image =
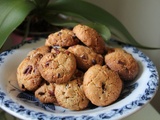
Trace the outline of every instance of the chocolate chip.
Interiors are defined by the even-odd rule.
[[[49,66],[50,61],[47,61],[45,65],[46,67]]]
[[[58,36],[59,36],[63,33],[61,32],[62,31],[58,32]]]
[[[94,59],[92,61],[93,66],[94,65],[98,62]]]
[[[49,90],[48,93],[49,91],[50,96],[55,96],[54,91]]]
[[[60,52],[58,48],[54,48],[56,54],[59,54]]]
[[[39,54],[40,59],[44,56],[41,54]]]
[[[36,69],[34,69],[33,72],[34,74],[36,71]]]
[[[57,77],[60,78],[61,74],[60,76],[60,73],[57,73]]]
[[[124,62],[120,60],[119,59],[118,64],[125,65],[125,62]]]
[[[21,88],[24,89],[25,89],[25,87],[23,83]]]
[[[23,74],[27,74],[25,75],[30,74],[31,74],[31,72],[33,68],[31,65],[28,65],[26,69],[24,70]]]
[[[42,95],[46,94],[43,92],[39,92],[38,95],[42,96]]]
[[[105,93],[106,89],[105,85],[106,84],[102,83],[102,93]]]
[[[67,51],[65,52],[68,56],[70,53],[70,52],[66,50]]]

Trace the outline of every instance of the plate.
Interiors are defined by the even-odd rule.
[[[22,119],[41,120],[48,120],[46,119],[53,120],[59,120],[61,119],[70,120],[74,119],[79,120],[86,120],[90,119],[94,120],[107,119],[121,119],[132,114],[140,109],[149,102],[150,102],[156,93],[158,86],[159,78],[157,70],[155,66],[151,60],[143,53],[135,47],[130,46],[119,43],[114,40],[111,40],[113,45],[117,45],[121,47],[133,55],[133,56],[138,62],[140,67],[140,71],[137,77],[133,82],[125,84],[124,89],[121,94],[118,100],[112,104],[108,106],[104,107],[98,107],[91,105],[86,110],[78,111],[71,111],[55,105],[51,104],[42,104],[35,98],[33,94],[25,92],[21,92],[18,87],[16,77],[16,70],[21,61],[25,58],[28,52],[40,46],[44,45],[45,39],[38,39],[36,40],[29,41],[24,44],[21,44],[10,50],[5,51],[0,54],[0,106],[2,109],[18,118]]]

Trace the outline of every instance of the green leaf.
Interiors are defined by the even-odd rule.
[[[96,30],[103,38],[107,43],[108,41],[111,37],[111,35],[110,31],[105,25],[98,23],[89,23],[87,24],[88,23],[84,24]]]
[[[55,17],[51,16],[46,16],[45,19],[47,22],[51,24],[56,26],[67,27],[73,27],[78,24],[78,22],[74,20],[70,20],[62,19],[62,18],[58,16],[53,16]]]
[[[112,34],[119,38],[120,41],[129,44],[131,44],[138,47],[145,48],[149,49],[151,47],[147,47],[140,44],[136,41],[124,26],[124,25],[108,12],[101,8],[97,6],[87,2],[80,0],[58,0],[48,6],[48,9],[59,12],[65,12],[74,13],[84,17],[88,19],[93,22],[97,22],[106,25],[108,27]],[[153,49],[152,47],[151,49]],[[155,49],[157,49],[156,47]]]
[[[30,12],[30,11],[34,9],[35,7],[33,3],[34,2],[32,2],[28,0],[0,0],[0,11],[1,15],[0,20],[0,48],[1,48],[7,38],[14,29],[22,23],[25,18]]]
[[[73,27],[79,23],[82,23],[91,22],[85,18],[84,17],[74,13],[65,12],[63,11],[64,12],[50,11],[46,11],[47,14],[44,15],[44,19],[50,23],[54,25],[60,26]]]
[[[57,15],[51,15],[51,14],[47,16],[45,16],[46,20],[53,25],[67,27],[72,27],[76,26],[76,25],[81,23],[86,25],[94,29],[103,37],[105,41],[108,41],[110,39],[111,35],[110,31],[106,26],[99,23],[94,23],[79,15],[72,13],[63,12],[63,14]]]

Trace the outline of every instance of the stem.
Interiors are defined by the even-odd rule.
[[[30,26],[31,21],[32,17],[32,16],[28,18],[27,24],[24,36],[22,40],[21,44],[25,44],[24,43],[29,34]]]

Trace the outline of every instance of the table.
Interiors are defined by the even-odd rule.
[[[153,108],[151,104],[147,104],[146,106],[134,114],[130,116],[127,116],[129,117],[122,119],[125,120],[160,120],[160,114]]]

